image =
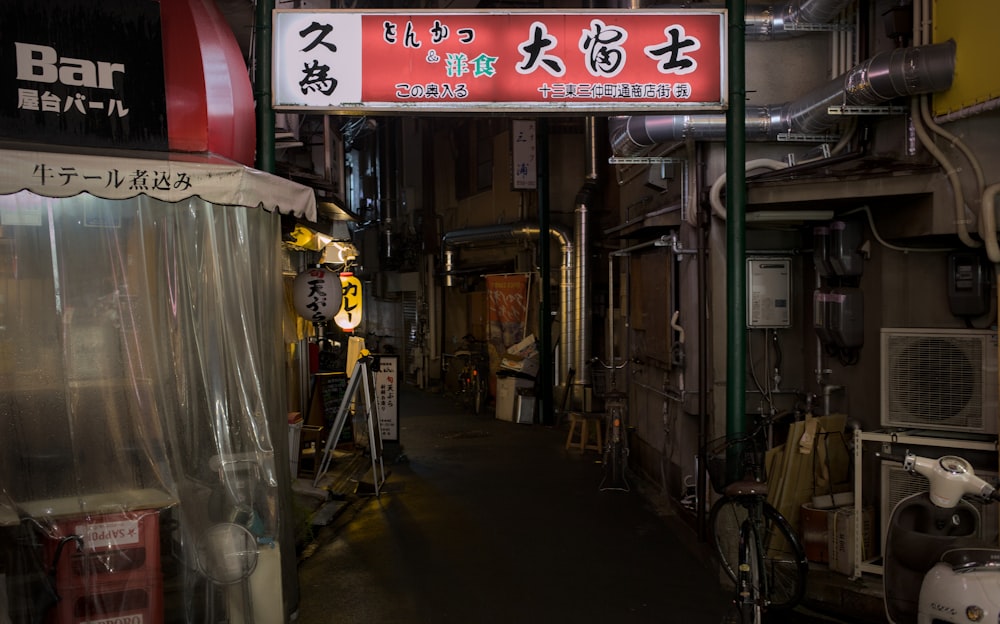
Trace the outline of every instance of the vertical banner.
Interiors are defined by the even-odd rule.
[[[499,353],[504,353],[508,347],[519,342],[525,337],[528,309],[529,274],[505,274],[503,275],[487,275],[488,316],[490,341],[497,347]]]
[[[537,186],[536,133],[535,122],[531,120],[512,120],[511,125],[512,179],[512,190],[535,190]]]
[[[381,355],[374,359],[376,363],[373,369],[375,400],[378,406],[379,431],[382,441],[399,442],[398,395],[399,388],[398,369],[398,357]]]

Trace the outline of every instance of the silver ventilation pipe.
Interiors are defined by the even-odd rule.
[[[580,385],[586,383],[585,372],[593,355],[592,342],[592,325],[589,265],[589,232],[588,213],[593,204],[598,175],[598,154],[596,124],[596,117],[586,117],[584,121],[585,125],[585,180],[575,199],[574,220],[574,239],[577,250],[574,280],[575,303],[574,308],[575,341],[573,367],[576,371],[575,384]]]
[[[567,231],[559,226],[549,224],[549,235],[559,243],[561,248],[560,277],[561,304],[559,312],[561,332],[560,337],[560,365],[566,370],[573,361],[574,334],[574,320],[576,316],[572,294],[574,282],[573,277],[575,262],[574,246]],[[487,226],[453,231],[442,235],[442,244],[446,260],[446,284],[452,279],[448,272],[455,270],[455,257],[452,248],[460,245],[509,241],[536,241],[541,235],[541,228],[536,224],[516,224]],[[557,379],[565,378],[565,371],[557,371]],[[549,285],[541,285],[545,289]]]
[[[830,23],[853,0],[791,0],[779,6],[767,5],[747,6],[745,14],[745,35],[747,39],[766,40],[781,39],[799,35],[811,31],[807,26]]]
[[[830,106],[844,105],[855,106],[877,105],[896,98],[943,91],[950,87],[954,76],[956,43],[951,40],[940,44],[896,49],[878,54],[853,68],[841,76],[794,101],[774,106],[746,107],[746,140],[751,141],[775,141],[779,133],[817,134],[836,125],[839,118],[827,113]],[[702,115],[672,115],[612,118],[610,122],[611,144],[616,155],[632,155],[647,147],[660,143],[686,140],[725,141],[725,114],[706,114]]]

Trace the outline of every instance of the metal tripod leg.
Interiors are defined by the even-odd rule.
[[[362,376],[367,379],[367,358],[361,358],[355,364],[341,403],[325,444],[321,463],[317,468],[312,487],[317,487],[320,480],[328,470],[332,451],[340,437],[352,402],[359,385]]]
[[[380,496],[380,490],[386,479],[382,455],[383,448],[379,426],[378,405],[377,398],[373,398],[372,392],[373,388],[373,379],[369,374],[366,367],[363,383],[365,395],[365,407],[367,415],[367,421],[369,432],[369,443],[372,460],[372,475],[376,499]]]

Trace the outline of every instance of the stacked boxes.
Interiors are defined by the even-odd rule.
[[[59,519],[54,521],[45,546],[45,555],[48,563],[55,566],[56,590],[61,599],[50,611],[49,623],[74,624],[114,622],[125,624],[156,624],[163,621],[163,593],[160,563],[159,515],[157,510],[139,511]]]

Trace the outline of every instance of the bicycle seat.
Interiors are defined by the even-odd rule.
[[[473,352],[466,350],[459,350],[454,352],[453,356],[471,356]]]
[[[766,497],[769,490],[766,482],[761,482],[750,479],[737,481],[726,486],[724,493],[727,496],[759,496]]]

